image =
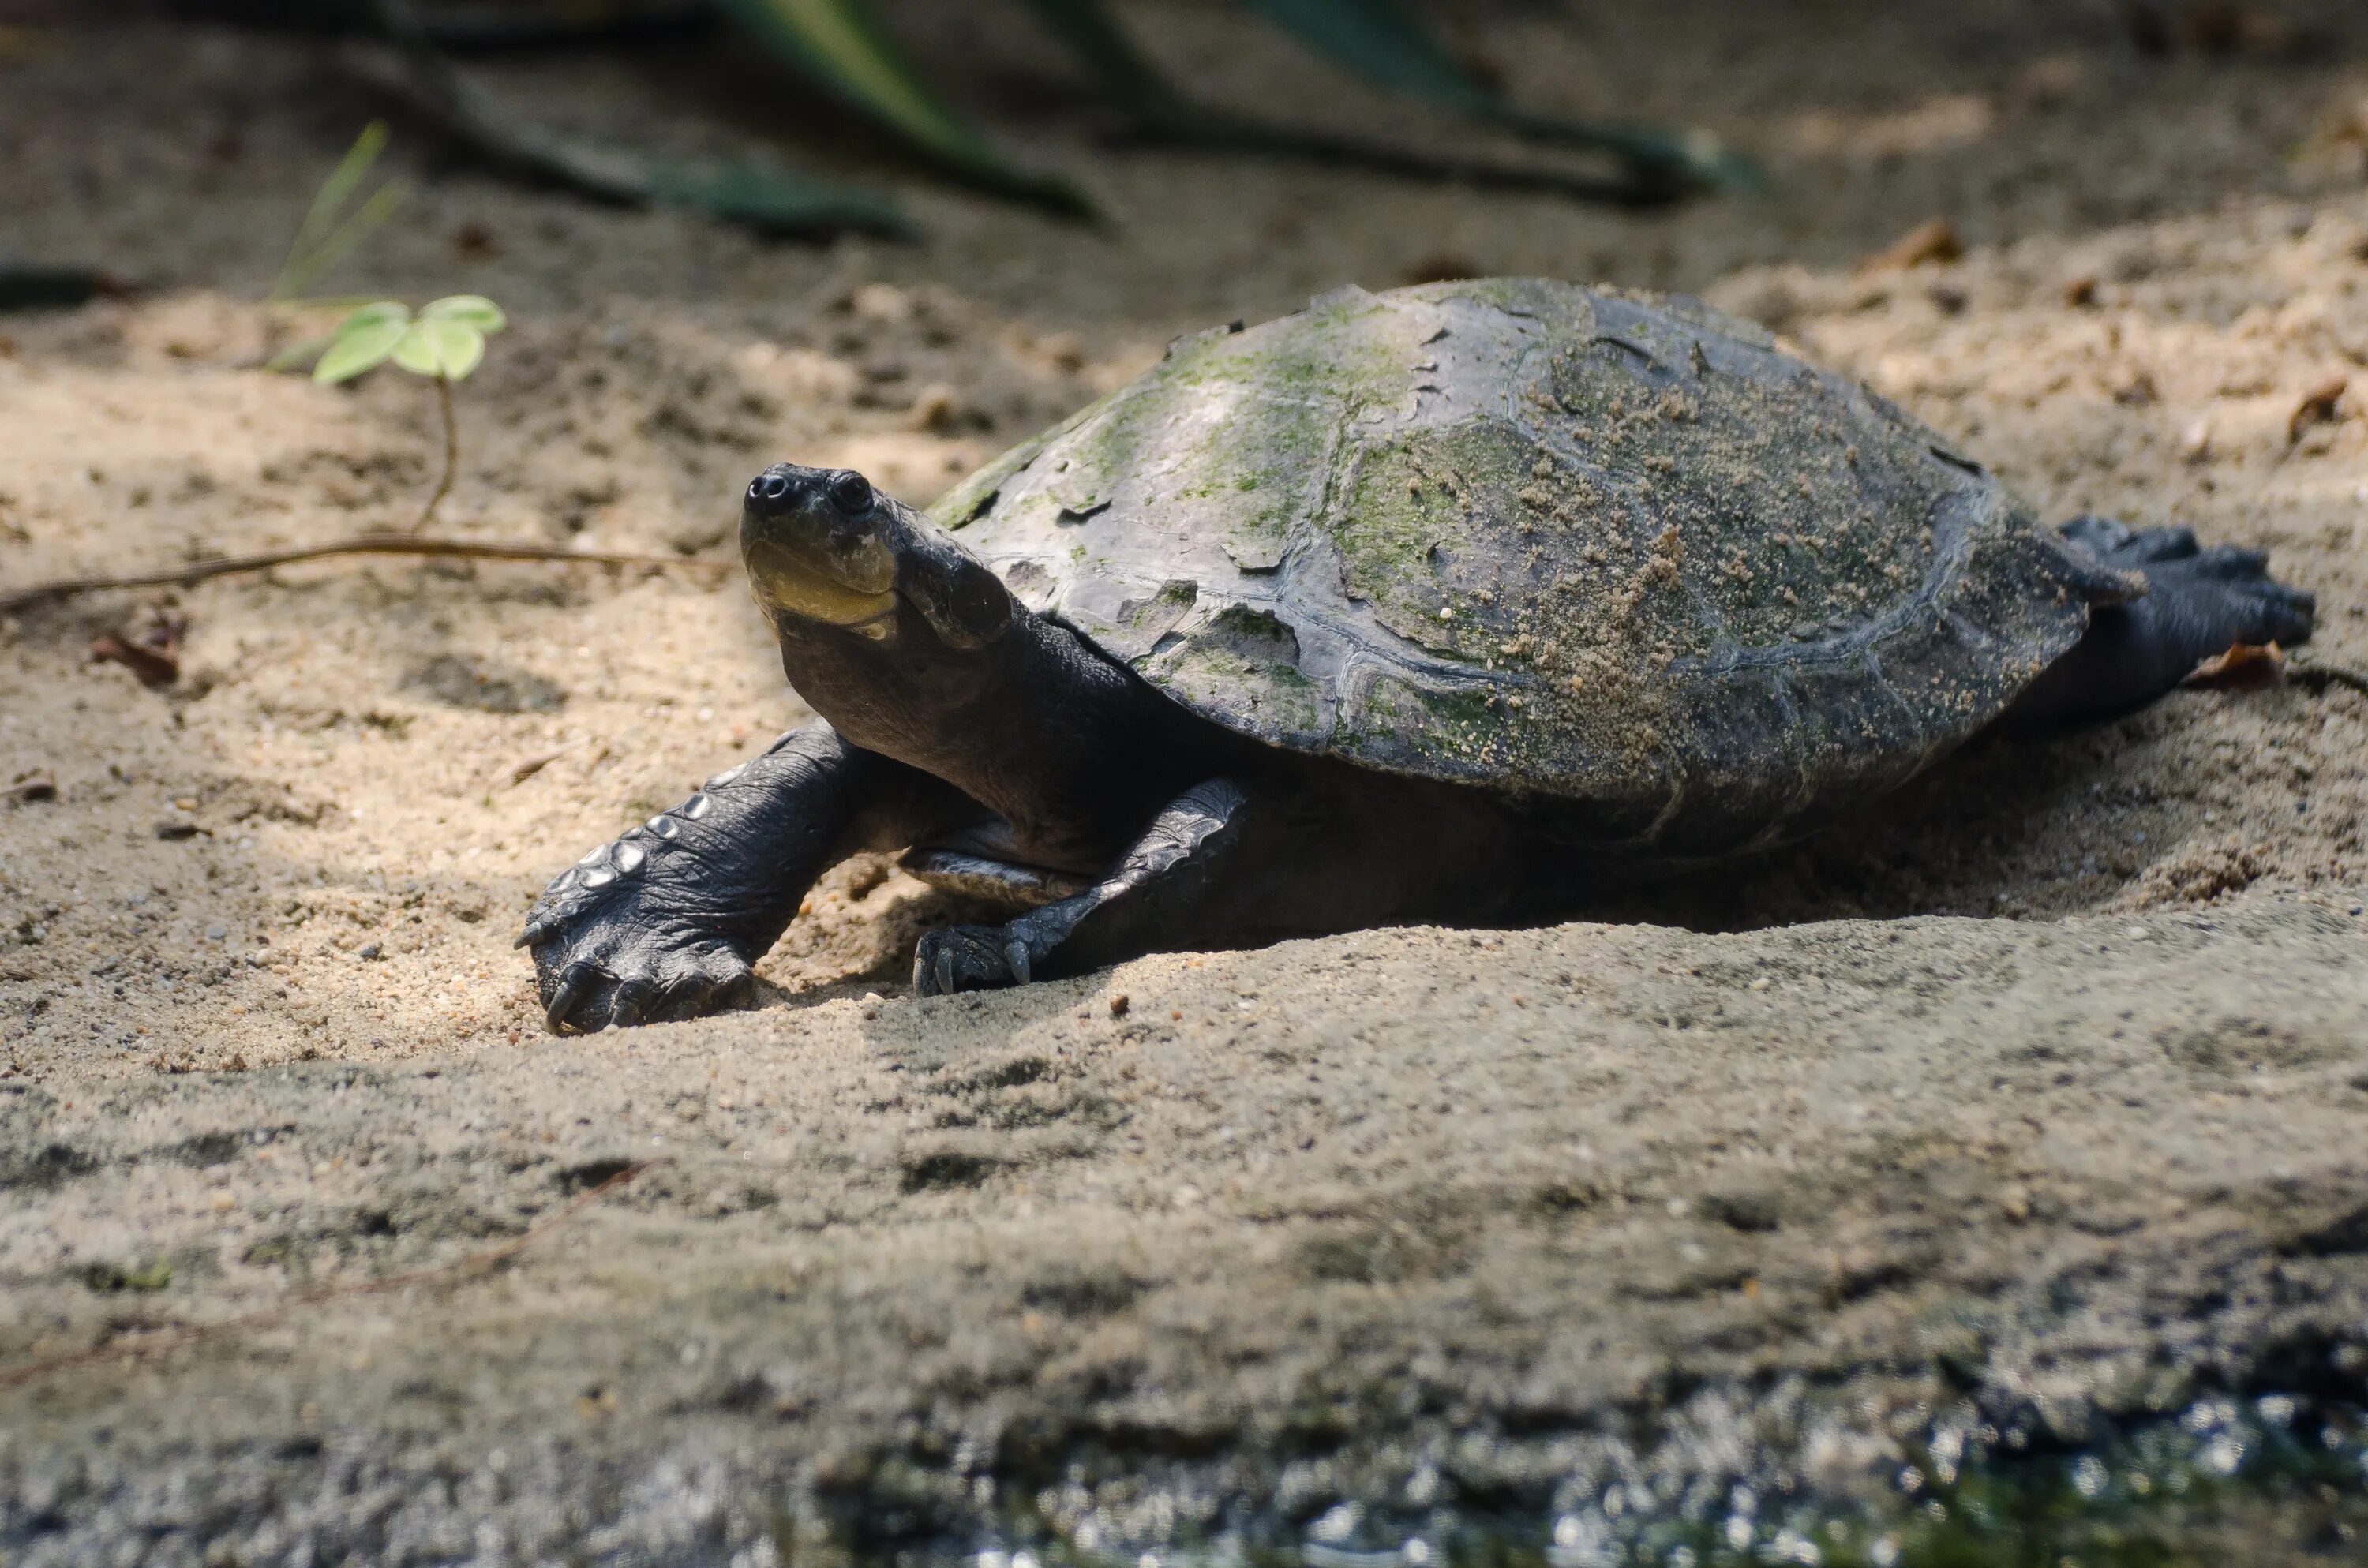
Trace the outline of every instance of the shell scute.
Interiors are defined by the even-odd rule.
[[[1378,768],[1561,798],[1591,837],[1707,854],[1746,846],[1800,813],[1890,787],[1985,724],[2081,631],[2089,606],[2131,589],[2044,529],[1994,479],[1912,417],[1857,384],[1791,358],[1764,332],[1693,302],[1531,279],[1487,279],[1372,294],[1345,290],[1276,323],[1185,337],[1144,377],[981,471],[932,512],[1036,605],[1065,619],[1198,713],[1274,744]]]

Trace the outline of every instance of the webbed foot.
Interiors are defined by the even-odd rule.
[[[2082,641],[2025,688],[2013,711],[2018,719],[2040,722],[2090,719],[2127,710],[2177,687],[2200,663],[2237,644],[2306,642],[2314,629],[2316,597],[2270,577],[2266,551],[2232,546],[2203,547],[2187,528],[2131,528],[2107,518],[2085,516],[2063,526],[2065,538],[2113,567],[2142,572],[2148,588],[2140,598],[2096,607]]]
[[[2297,643],[2307,641],[2314,628],[2315,596],[2271,578],[2266,551],[2226,545],[2204,548],[2191,528],[2177,526],[2133,529],[2111,518],[2088,515],[2063,525],[2061,533],[2114,567],[2144,571],[2160,626],[2157,634],[2169,642],[2203,647],[2196,661],[2238,643]]]

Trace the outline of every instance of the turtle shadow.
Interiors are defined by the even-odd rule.
[[[2160,738],[2165,723],[2155,715],[2137,715],[2112,724],[2063,733],[1985,735],[1895,793],[1856,810],[1791,844],[1740,860],[1684,871],[1588,901],[1586,917],[1725,933],[1839,919],[1894,919],[1920,915],[2055,918],[2111,904],[2185,835],[2185,812],[2162,790],[2137,742]]]

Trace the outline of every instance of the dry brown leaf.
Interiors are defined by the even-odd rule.
[[[1,793],[17,803],[56,800],[58,791],[54,775],[47,768],[37,767],[18,774]]]
[[[1963,257],[1965,247],[1960,235],[1949,221],[1936,218],[1914,228],[1890,246],[1861,260],[1857,269],[1861,274],[1892,270],[1906,270],[1926,264],[1952,262]]]
[[[154,688],[171,686],[179,678],[179,654],[188,627],[187,618],[175,608],[161,607],[149,609],[128,631],[105,633],[93,641],[88,651],[93,660],[122,664],[145,686]]]
[[[94,661],[121,664],[131,670],[143,685],[152,687],[168,687],[178,679],[179,663],[170,653],[147,647],[110,632],[96,639],[90,643],[89,653]]]
[[[2291,415],[2289,422],[2289,445],[2298,442],[2305,429],[2316,424],[2333,422],[2338,416],[2340,403],[2348,387],[2348,377],[2336,376],[2307,392]]]
[[[2225,652],[2202,661],[2182,683],[2188,687],[2248,689],[2282,683],[2288,661],[2286,653],[2275,642],[2263,644],[2234,643]]]

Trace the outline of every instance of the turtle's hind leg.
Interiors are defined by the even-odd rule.
[[[2063,526],[2065,538],[2113,567],[2142,572],[2148,584],[2146,595],[2121,604],[2098,606],[2082,640],[2036,678],[2010,710],[2009,719],[2033,724],[2105,718],[2137,707],[2172,689],[2203,661],[2238,643],[2301,643],[2311,636],[2316,602],[2309,593],[2286,586],[2268,575],[2266,552],[2230,546],[2203,548],[2187,528],[2133,529],[2109,519],[2086,516]]]
[[[1077,894],[1048,903],[999,926],[961,926],[927,933],[916,955],[915,986],[919,994],[929,995],[1021,983],[1056,972],[1074,973],[1156,949],[1196,945],[1210,938],[1210,881],[1240,855],[1247,795],[1233,779],[1219,778],[1203,782],[1169,803],[1101,881]]]
[[[998,925],[965,926],[928,933],[916,952],[915,987],[924,996],[1073,975],[1156,951],[1235,948],[1289,937],[1329,934],[1406,919],[1486,922],[1502,912],[1532,858],[1530,837],[1492,799],[1466,790],[1345,767],[1309,764],[1302,770],[1269,767],[1209,778],[1169,801],[1094,885]]]

